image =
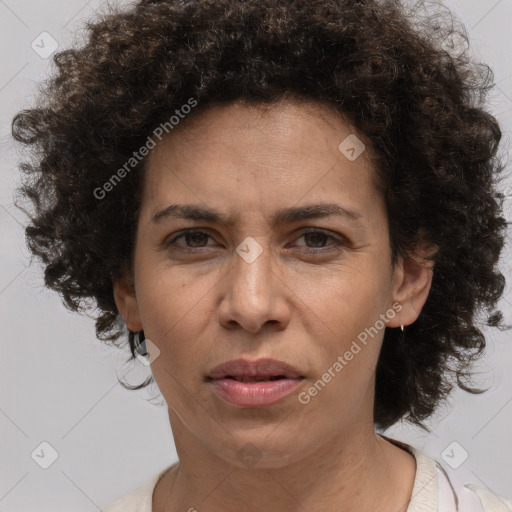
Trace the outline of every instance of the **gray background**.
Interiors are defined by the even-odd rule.
[[[106,347],[95,338],[93,320],[67,311],[56,293],[44,289],[41,269],[37,263],[30,265],[23,232],[24,216],[13,204],[13,192],[18,180],[17,163],[20,157],[10,138],[10,121],[16,112],[30,104],[38,82],[46,76],[51,59],[41,57],[31,47],[32,41],[40,41],[42,32],[48,32],[63,49],[71,44],[84,19],[92,15],[103,3],[99,0],[54,0],[48,1],[0,0],[1,67],[0,72],[0,255],[1,385],[0,408],[1,449],[0,488],[0,511],[95,511],[140,484],[177,459],[164,402],[156,386],[135,392],[128,392],[118,384],[116,374],[133,383],[141,382],[151,371],[141,364],[124,365],[125,354]],[[386,435],[406,441],[445,464],[447,452],[456,459],[468,454],[468,459],[456,470],[461,479],[476,483],[508,498],[512,497],[512,423],[511,332],[483,329],[489,340],[478,383],[492,386],[490,392],[477,396],[456,390],[450,401],[430,422],[432,434],[401,424],[386,431]],[[498,86],[491,98],[491,108],[504,130],[503,151],[509,152],[512,121],[512,0],[486,1],[451,0],[445,2],[459,17],[471,34],[474,54],[493,67]],[[510,232],[502,266],[507,278],[506,296],[500,303],[508,324],[512,323]],[[47,469],[42,469],[31,456],[34,451],[48,458],[50,450],[39,445],[48,442],[58,452],[58,459]],[[510,180],[502,186],[510,196],[505,207],[508,220],[512,218],[512,184]]]

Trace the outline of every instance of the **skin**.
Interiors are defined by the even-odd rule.
[[[172,512],[194,509],[203,512],[337,510],[341,504],[345,512],[367,510],[404,512],[411,497],[416,468],[414,457],[375,434],[373,418],[375,371],[384,333],[384,327],[306,406],[298,401],[298,394],[313,385],[349,348],[358,335],[399,302],[403,308],[392,318],[386,317],[386,326],[397,328],[414,323],[429,295],[433,269],[419,257],[391,266],[388,226],[384,200],[375,187],[370,144],[359,134],[367,149],[353,162],[337,150],[340,143],[356,130],[328,107],[314,102],[301,102],[288,98],[268,108],[236,102],[224,106],[215,105],[183,122],[148,155],[132,272],[114,282],[115,301],[130,331],[144,330],[146,337],[161,351],[150,367],[165,400],[180,462],[159,481],[153,496],[153,511]],[[297,390],[276,404],[258,408],[236,407],[221,400],[203,378],[215,365],[238,357],[279,359],[296,367],[306,377]],[[305,220],[273,227],[268,219],[276,209],[322,202],[334,203],[362,214],[359,224],[339,215]],[[233,220],[232,224],[170,218],[157,224],[150,220],[155,213],[175,203],[215,208]],[[248,264],[235,250],[249,236],[263,248],[259,258]],[[178,240],[166,248],[163,242],[186,228],[199,228],[207,234]],[[260,460],[249,466],[239,454],[248,442],[254,445]],[[327,236],[303,235],[304,229],[317,229],[342,238],[341,244]],[[417,256],[429,256],[425,249]]]

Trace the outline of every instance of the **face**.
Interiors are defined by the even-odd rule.
[[[364,138],[326,106],[288,100],[268,108],[237,103],[212,107],[187,121],[161,141],[148,157],[135,247],[132,289],[127,278],[114,284],[117,305],[131,331],[144,329],[145,335],[161,351],[150,368],[168,405],[173,429],[232,465],[242,466],[244,451],[255,445],[262,466],[275,467],[298,460],[341,440],[372,431],[375,372],[385,326],[396,327],[414,322],[427,296],[430,284],[429,272],[413,262],[392,267],[385,202],[374,185],[375,173],[367,140],[364,151],[354,159]],[[275,366],[274,371],[290,378],[254,384],[228,378],[212,380],[208,377],[219,364],[242,358],[250,363],[265,358],[291,365],[298,374],[294,376]],[[188,218],[192,208],[202,210],[197,218]],[[242,367],[234,365],[224,376]],[[188,212],[179,208],[190,204]]]

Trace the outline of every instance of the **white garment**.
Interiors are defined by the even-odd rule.
[[[405,512],[512,512],[512,501],[503,497],[496,495],[474,484],[461,485],[457,480],[455,474],[410,445],[382,435],[380,436],[412,454],[416,460],[416,473],[410,502]],[[152,500],[153,492],[159,479],[176,463],[160,471],[145,483],[124,496],[109,504],[102,512],[152,512]]]

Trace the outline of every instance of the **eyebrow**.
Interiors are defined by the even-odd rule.
[[[285,208],[275,211],[271,217],[271,225],[275,226],[302,220],[321,218],[331,216],[341,216],[355,222],[359,222],[364,218],[359,212],[347,209],[339,205],[332,203],[322,203],[320,204],[311,204],[306,206]],[[160,224],[171,218],[202,221],[222,224],[226,226],[231,226],[235,223],[217,210],[190,204],[173,204],[153,214],[151,219],[151,223]]]

